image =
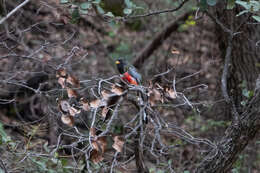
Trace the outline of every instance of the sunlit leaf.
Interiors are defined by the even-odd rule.
[[[60,3],[63,4],[68,3],[70,1],[68,0],[60,0]]]
[[[132,13],[132,9],[128,8],[126,8],[123,10],[124,14],[128,15]]]
[[[211,6],[212,6],[216,5],[217,1],[218,0],[207,0],[207,4]]]
[[[102,1],[100,0],[95,0],[90,3],[94,4],[98,4]]]
[[[87,2],[83,2],[85,3],[81,3],[80,6],[81,9],[86,10],[91,8],[91,3]]]
[[[260,22],[260,16],[258,16],[255,15],[251,17],[256,20],[258,22]]]
[[[228,0],[227,3],[227,9],[233,9],[235,6],[235,0]]]
[[[250,10],[251,5],[249,4],[251,3],[239,0],[236,0],[236,2],[234,2],[242,6],[248,10]]]
[[[107,13],[103,15],[110,17],[114,17],[113,13],[111,12],[107,12]]]
[[[240,12],[236,15],[237,17],[244,14],[250,12],[248,10],[244,10]]]

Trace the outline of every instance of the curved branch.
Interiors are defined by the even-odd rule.
[[[0,25],[6,20],[10,17],[17,11],[29,2],[31,0],[25,0],[24,2],[19,5],[15,8],[13,10],[0,20]]]
[[[158,15],[159,14],[173,12],[177,11],[181,8],[182,8],[183,5],[189,1],[190,0],[184,0],[179,6],[173,9],[168,9],[157,11],[152,12],[145,14],[138,15],[132,16],[128,16],[123,18],[126,19],[134,19],[142,17],[146,17],[154,15]]]
[[[133,63],[136,68],[140,69],[142,66],[145,60],[147,60],[152,53],[160,46],[162,45],[163,41],[167,39],[173,32],[177,30],[180,25],[184,23],[188,18],[190,14],[191,16],[191,11],[189,11],[180,16],[175,20],[170,23],[164,28],[163,28],[161,32],[160,32],[155,36],[153,40],[151,40],[148,44],[136,57]]]

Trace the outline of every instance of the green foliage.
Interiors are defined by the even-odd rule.
[[[72,13],[71,17],[72,15],[71,23],[78,23],[80,18],[79,10],[80,9],[77,8],[73,9]]]
[[[60,0],[61,5],[62,4],[69,3],[69,0]]]
[[[235,0],[227,0],[227,9],[233,9],[235,6]]]
[[[189,16],[187,20],[186,19],[185,23],[179,26],[178,31],[181,32],[185,31],[189,28],[195,25],[196,25],[196,21],[194,20],[194,16]]]
[[[242,94],[245,98],[245,99],[241,101],[241,105],[244,106],[248,103],[248,100],[252,98],[254,96],[254,92],[252,90],[248,90],[247,88],[247,84],[245,80],[238,86],[242,89]]]
[[[260,18],[259,14],[260,8],[260,2],[255,0],[227,0],[227,9],[233,9],[235,6],[235,4],[242,6],[245,9],[241,11],[236,15],[239,16],[248,13],[254,14],[253,15],[252,17],[255,21],[260,22]],[[200,9],[203,11],[207,10],[209,6],[215,6],[217,4],[218,0],[200,0],[199,5]]]
[[[218,0],[207,0],[207,4],[211,6],[212,6],[216,5],[217,1]]]

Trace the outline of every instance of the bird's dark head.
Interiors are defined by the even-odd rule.
[[[122,74],[126,72],[125,65],[126,65],[123,59],[119,59],[115,61],[115,63],[117,66],[117,68],[120,74]]]

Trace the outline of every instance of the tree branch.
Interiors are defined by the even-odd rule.
[[[132,16],[128,16],[123,18],[126,19],[134,19],[142,17],[146,17],[154,15],[158,15],[159,14],[173,12],[177,11],[181,8],[182,8],[183,5],[189,1],[190,0],[184,0],[179,6],[173,9],[168,9],[157,11],[152,12],[145,14],[138,15]]]
[[[259,110],[260,104],[260,82],[257,81],[255,95],[251,100],[248,105],[246,110],[241,116],[241,121],[239,126],[232,125],[227,129],[225,133],[226,135],[222,138],[218,144],[218,151],[216,152],[214,151],[210,152],[198,167],[196,171],[198,173],[210,172],[219,173],[223,173],[227,172],[231,169],[232,165],[236,160],[239,153],[247,146],[248,142],[252,140],[260,129],[260,108]],[[260,80],[260,75],[257,80],[258,81]]]
[[[136,57],[133,63],[136,68],[140,69],[142,66],[145,60],[147,60],[152,53],[163,43],[163,41],[167,39],[171,34],[172,33],[178,29],[179,25],[183,24],[188,17],[191,13],[191,11],[189,11],[180,16],[175,20],[170,23],[164,28],[163,28],[161,32],[160,32],[155,36],[153,40],[151,40],[148,44]]]
[[[31,0],[25,0],[24,2],[19,5],[15,8],[13,10],[0,20],[0,26],[4,21],[5,23],[5,19],[6,20],[11,16],[17,11],[29,2]]]

